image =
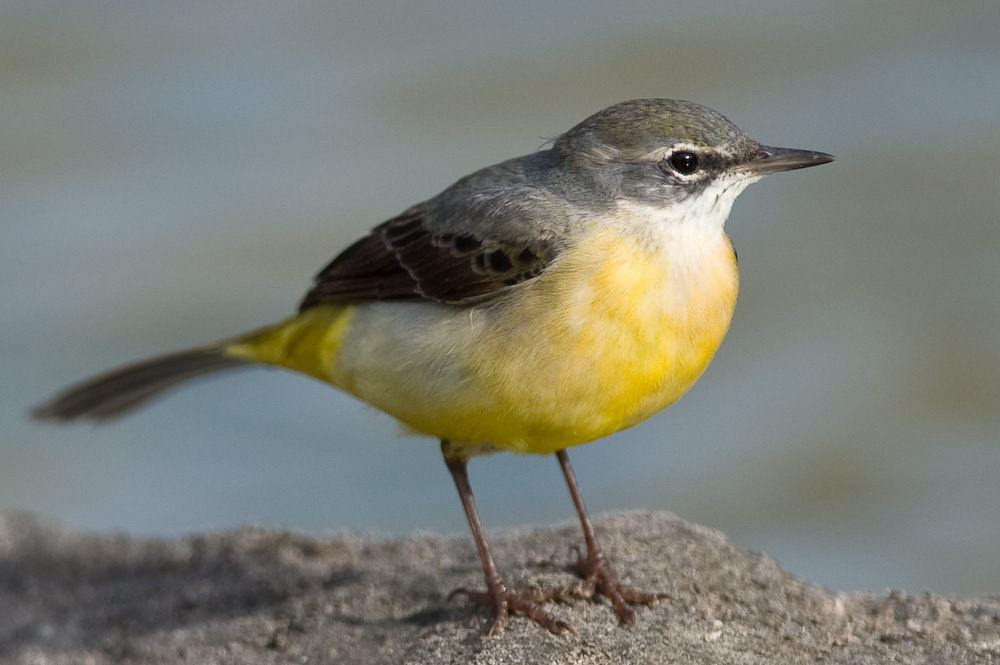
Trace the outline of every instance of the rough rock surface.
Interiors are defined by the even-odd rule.
[[[1000,599],[831,592],[794,578],[767,556],[733,547],[722,534],[664,513],[604,515],[596,525],[606,551],[622,577],[637,587],[671,594],[658,607],[639,610],[635,628],[623,629],[607,604],[585,601],[554,605],[552,611],[575,627],[577,637],[554,637],[522,618],[514,618],[502,638],[487,638],[488,613],[445,597],[456,586],[481,586],[481,570],[471,539],[420,535],[398,540],[348,534],[318,539],[251,528],[168,541],[79,533],[23,513],[0,514],[0,663],[234,663],[413,663],[546,663],[948,663],[1000,663]],[[562,585],[572,580],[572,548],[581,540],[576,525],[493,534],[492,543],[498,564],[512,583],[541,586]]]

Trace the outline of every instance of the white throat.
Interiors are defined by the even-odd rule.
[[[676,239],[680,237],[693,238],[718,238],[724,234],[724,228],[734,202],[747,186],[761,178],[742,175],[721,176],[711,183],[698,195],[665,207],[631,201],[619,201],[621,224],[634,234],[644,237],[653,245],[662,245],[666,238]]]

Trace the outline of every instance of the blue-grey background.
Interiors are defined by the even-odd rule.
[[[251,371],[194,386],[127,420],[106,428],[42,426],[28,421],[25,410],[66,384],[121,363],[237,333],[290,314],[317,269],[360,233],[478,167],[527,152],[609,103],[640,96],[678,97],[710,104],[766,143],[834,152],[839,161],[819,169],[773,176],[739,199],[728,227],[740,253],[743,287],[731,333],[706,375],[686,397],[660,417],[572,453],[590,510],[665,509],[725,531],[736,543],[768,552],[800,576],[835,588],[980,593],[1000,592],[1000,43],[1000,3],[967,1],[823,2],[492,2],[355,0],[253,1],[21,0],[0,3],[0,506],[35,511],[87,529],[166,535],[251,523],[320,533],[349,528],[404,534],[420,528],[463,534],[467,527],[434,440],[399,437],[392,420],[319,383],[280,372]],[[553,459],[502,455],[473,462],[471,474],[485,521],[492,527],[570,520],[572,507]]]

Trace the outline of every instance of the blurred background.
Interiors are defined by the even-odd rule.
[[[774,176],[743,193],[727,226],[741,256],[742,292],[730,334],[705,376],[680,403],[638,427],[571,453],[591,512],[661,509],[724,531],[736,544],[767,552],[801,577],[833,588],[978,593],[1000,590],[1000,3],[967,1],[727,2],[503,2],[436,0],[247,1],[23,0],[0,5],[0,509],[33,511],[85,529],[168,536],[249,523],[316,533],[353,529],[404,535],[416,529],[467,534],[457,495],[433,440],[400,436],[390,418],[302,376],[255,370],[197,384],[109,428],[56,427],[29,422],[25,411],[64,385],[125,362],[223,337],[279,319],[293,311],[315,272],[360,233],[479,167],[525,153],[610,103],[646,95],[691,99],[718,109],[763,143],[832,152],[839,161],[818,169]],[[554,459],[499,455],[472,462],[471,475],[485,522],[492,528],[571,521],[572,507]]]

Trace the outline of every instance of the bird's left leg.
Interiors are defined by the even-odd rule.
[[[487,591],[478,591],[462,588],[453,591],[448,598],[460,594],[465,595],[476,605],[491,606],[494,614],[494,620],[489,629],[489,634],[494,636],[502,634],[507,625],[509,616],[513,614],[523,615],[555,634],[574,633],[570,625],[564,621],[556,619],[543,609],[542,603],[552,596],[539,592],[520,592],[508,587],[501,577],[495,565],[478,516],[464,458],[450,455],[452,449],[448,441],[442,440],[441,445],[446,464],[454,480],[481,559],[487,587]]]

